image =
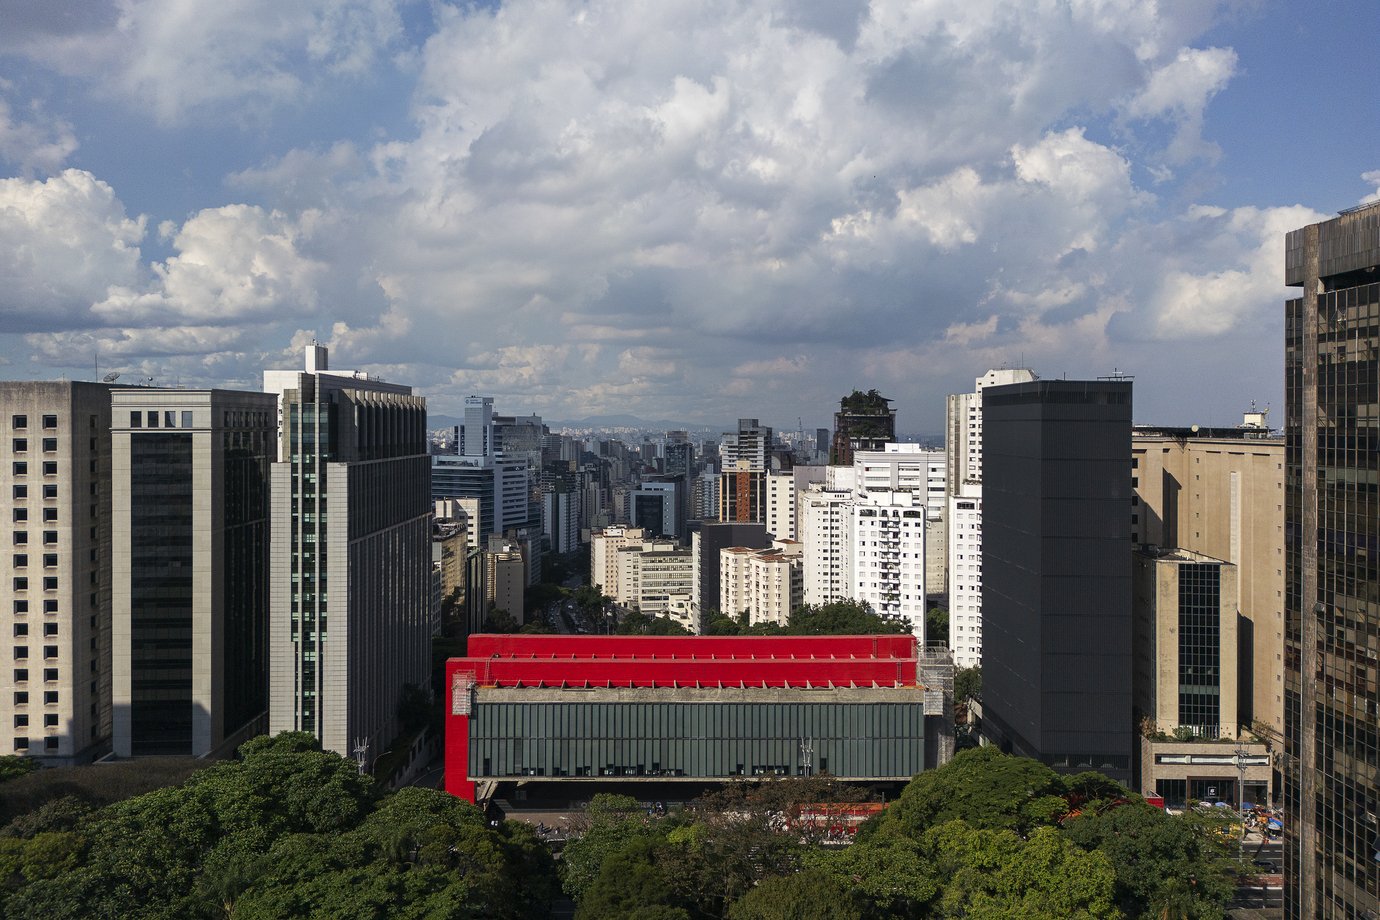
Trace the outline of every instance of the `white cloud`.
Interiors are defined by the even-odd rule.
[[[0,50],[22,54],[62,73],[91,79],[96,92],[126,98],[164,122],[172,122],[192,110],[234,104],[241,115],[274,106],[299,103],[301,97],[335,81],[357,77],[377,66],[399,42],[403,32],[397,4],[391,0],[276,2],[272,0],[118,0],[97,4],[74,22],[23,20],[13,36],[0,41]]]
[[[1196,208],[1168,165],[1207,156],[1207,105],[1238,70],[1230,48],[1197,48],[1216,6],[1181,0],[1076,0],[1067,4],[882,0],[824,11],[809,4],[674,0],[640,7],[569,0],[511,0],[496,7],[437,5],[436,30],[419,52],[410,130],[369,143],[353,137],[280,153],[228,177],[232,193],[260,203],[207,208],[173,224],[158,260],[88,286],[83,320],[115,348],[208,347],[252,365],[304,329],[330,344],[344,363],[414,371],[443,412],[474,391],[557,416],[603,411],[718,419],[836,401],[839,393],[879,375],[904,404],[940,404],[937,394],[1001,360],[1121,363],[1122,353],[1171,336],[1226,339],[1278,304],[1278,246],[1268,237],[1297,213]],[[232,112],[279,104],[380,64],[398,36],[391,5],[311,3],[285,11],[259,0],[238,0],[189,23],[190,0],[131,1],[111,29],[129,44],[111,59],[111,85],[171,120],[193,110]],[[1143,122],[1164,135],[1165,151],[1129,136]],[[33,342],[41,355],[55,361],[66,343]],[[1137,181],[1155,175],[1153,196]]]
[[[1263,304],[1279,307],[1287,296],[1283,282],[1282,241],[1286,232],[1327,218],[1313,210],[1297,206],[1272,208],[1198,209],[1187,214],[1172,233],[1182,234],[1184,241],[1207,237],[1207,252],[1183,244],[1153,251],[1149,255],[1144,308],[1150,335],[1157,340],[1173,341],[1221,335],[1254,320]]]
[[[1176,126],[1175,134],[1166,152],[1169,163],[1181,164],[1198,157],[1214,159],[1221,153],[1218,147],[1202,138],[1203,119],[1209,100],[1226,86],[1237,71],[1238,56],[1231,48],[1213,48],[1204,49],[1183,48],[1175,58],[1156,69],[1138,92],[1134,94],[1124,108],[1124,114],[1131,118],[1169,118]]]
[[[45,180],[0,179],[0,293],[0,330],[11,332],[61,327],[82,322],[92,303],[105,299],[112,287],[138,287],[147,275],[140,263],[140,245],[145,235],[145,219],[129,217],[111,187],[87,172],[70,169]]]
[[[1361,199],[1361,203],[1368,203],[1380,200],[1380,170],[1373,170],[1362,174],[1361,179],[1367,183],[1376,186],[1375,192],[1369,194]]]
[[[229,205],[197,212],[170,239],[178,254],[152,266],[156,281],[146,289],[119,288],[91,308],[98,319],[114,324],[154,324],[177,320],[195,324],[227,325],[265,318],[287,309],[309,314],[316,306],[316,288],[323,266],[302,256],[298,249],[303,224],[311,222],[312,214],[295,223],[278,212],[266,212],[257,206]]]
[[[0,97],[0,161],[12,163],[22,175],[31,176],[37,173],[51,174],[60,170],[77,148],[78,144],[71,125],[64,120],[51,117],[36,104],[31,104],[26,117],[16,113],[6,99]],[[5,81],[0,80],[0,90],[5,89]]]

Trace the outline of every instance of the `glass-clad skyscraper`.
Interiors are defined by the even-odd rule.
[[[297,730],[316,734],[325,749],[375,759],[392,742],[398,730],[397,709],[406,683],[426,687],[430,667],[431,601],[431,501],[425,401],[406,386],[384,382],[359,372],[328,370],[326,348],[308,345],[305,371],[267,371],[264,389],[279,395],[280,450],[272,471],[272,542],[270,644],[270,732]]]
[[[1286,281],[1303,295],[1286,303],[1286,498],[1285,713],[1286,917],[1301,919],[1380,918],[1380,469],[1380,202],[1289,233],[1286,240]]]

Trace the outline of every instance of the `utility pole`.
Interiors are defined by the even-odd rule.
[[[1237,780],[1237,810],[1241,820],[1242,828],[1238,851],[1238,860],[1244,859],[1244,846],[1247,830],[1246,817],[1244,807],[1244,778],[1246,767],[1244,758],[1251,753],[1239,743],[1233,753],[1238,775]]]

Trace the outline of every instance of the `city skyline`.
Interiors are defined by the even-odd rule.
[[[289,12],[252,0],[219,6],[163,0],[154,3],[6,5],[0,55],[0,373],[12,380],[118,372],[159,382],[254,389],[259,370],[291,361],[314,336],[346,364],[414,385],[435,413],[457,415],[471,392],[553,419],[617,413],[720,424],[747,413],[786,431],[798,415],[815,428],[854,387],[894,398],[899,431],[941,431],[944,398],[990,367],[1030,366],[1045,378],[1135,374],[1138,423],[1232,425],[1250,401],[1282,407],[1283,233],[1380,194],[1380,125],[1353,118],[1347,143],[1319,146],[1281,117],[1292,110],[1326,118],[1380,106],[1380,92],[1364,71],[1365,2],[1321,5],[1304,21],[1284,2],[1164,5],[1116,3],[1041,10],[999,4],[658,6],[654,11],[529,2],[461,9],[417,3],[309,4]]]

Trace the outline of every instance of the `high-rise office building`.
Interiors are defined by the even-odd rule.
[[[6,549],[0,558],[0,631],[11,638],[11,665],[0,672],[0,718],[13,729],[0,737],[0,755],[28,755],[54,765],[83,763],[109,750],[111,731],[110,663],[111,592],[110,569],[110,386],[80,382],[0,382],[0,498],[8,503]]]
[[[459,427],[457,440],[458,454],[473,457],[493,457],[496,451],[493,397],[470,396],[465,399],[463,424]]]
[[[1233,659],[1222,690],[1237,702],[1223,709],[1221,723],[1228,731],[1237,723],[1268,743],[1273,754],[1283,750],[1283,649],[1284,441],[1265,427],[1263,413],[1247,413],[1244,424],[1232,428],[1139,426],[1133,430],[1131,466],[1133,494],[1130,512],[1131,542],[1156,559],[1171,559],[1182,553],[1218,561],[1224,577],[1233,583],[1220,591],[1232,600],[1232,628],[1221,633],[1222,656]],[[1138,595],[1135,610],[1138,637],[1179,620],[1173,596],[1153,592],[1148,598]],[[1146,660],[1143,641],[1138,649],[1137,682],[1149,684],[1145,667],[1167,668],[1166,656],[1150,651],[1157,664]],[[1194,765],[1192,780],[1219,779],[1234,766],[1206,771]],[[1147,710],[1139,700],[1140,715],[1164,723],[1173,709]],[[1155,752],[1142,743],[1142,767],[1147,777]],[[1272,792],[1280,787],[1276,776],[1268,785]],[[1176,749],[1175,754],[1190,755],[1191,751]]]
[[[200,756],[228,751],[266,727],[268,663],[269,468],[276,455],[277,405],[272,394],[233,391],[130,388],[111,392],[112,654],[113,748],[117,756],[172,754]]]
[[[944,531],[946,566],[944,589],[948,596],[950,644],[958,667],[978,667],[982,661],[982,395],[988,387],[1035,381],[1037,377],[1030,369],[990,369],[975,380],[974,392],[948,395],[946,407],[945,517]]]
[[[580,547],[580,495],[566,487],[562,482],[554,490],[543,493],[543,533],[548,540],[552,552],[559,554],[575,552]]]
[[[676,482],[662,482],[652,481],[642,483],[641,487],[630,492],[628,496],[628,517],[634,526],[644,529],[649,536],[679,538],[681,524],[678,513],[684,484]]]
[[[721,522],[744,523],[766,521],[766,473],[770,468],[773,433],[770,427],[760,425],[757,419],[738,419],[738,431],[724,435],[720,448],[722,462],[718,500],[718,518]]]
[[[1183,807],[1188,800],[1267,803],[1272,801],[1271,754],[1263,742],[1243,733],[1244,696],[1250,690],[1249,621],[1239,613],[1237,590],[1242,583],[1236,564],[1189,550],[1144,546],[1133,553],[1134,653],[1133,698],[1137,725],[1142,728],[1133,781],[1135,790],[1160,795],[1169,806]],[[1222,741],[1234,741],[1230,756],[1224,756]]]
[[[480,505],[477,529],[481,543],[490,535],[504,533],[513,528],[524,527],[528,525],[531,473],[525,462],[467,455],[433,454],[430,458],[430,495],[433,501],[449,499],[476,499]]]
[[[1132,685],[1131,556],[1126,517],[1130,505],[1131,383],[1124,380],[1083,381],[1047,380],[991,387],[984,390],[983,671],[984,734],[1008,751],[1035,758],[1064,773],[1095,769],[1122,782],[1130,782],[1133,746]]]
[[[325,347],[308,345],[304,371],[265,371],[265,390],[278,396],[280,427],[278,460],[272,465],[272,563],[270,576],[270,732],[293,730],[315,733],[325,749],[348,755],[361,748],[370,760],[387,750],[398,730],[397,707],[407,683],[426,688],[430,669],[431,578],[431,519],[425,401],[406,386],[374,379],[359,371],[330,371]]]
[[[1380,916],[1380,642],[1380,511],[1377,506],[1380,454],[1380,208],[1380,201],[1287,234],[1285,280],[1302,294],[1286,303],[1285,698],[1285,909],[1290,920],[1328,920]]]

